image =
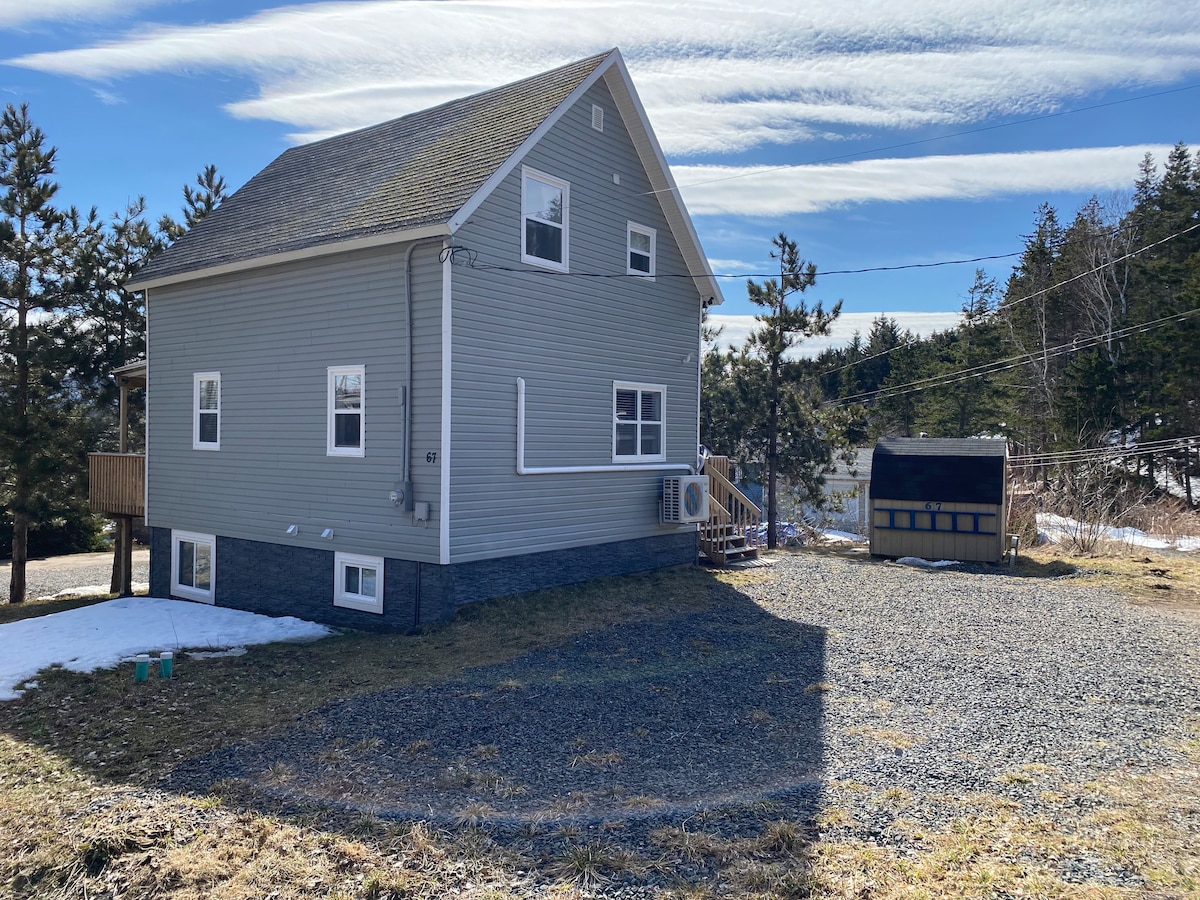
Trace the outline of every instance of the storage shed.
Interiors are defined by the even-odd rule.
[[[1007,487],[1007,441],[994,439],[886,439],[878,442],[873,453],[870,484],[871,526],[870,550],[873,555],[896,558],[907,556],[968,561],[1000,562],[1006,547],[1008,502]]]

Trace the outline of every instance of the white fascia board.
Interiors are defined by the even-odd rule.
[[[649,120],[622,58],[615,52],[611,68],[606,62],[607,84],[631,137],[677,243],[703,299],[712,298],[711,305],[720,305],[723,301],[723,295],[709,264],[665,157],[650,125]]]
[[[405,243],[426,238],[447,236],[452,232],[445,223],[374,235],[257,257],[142,281],[135,278],[124,286],[126,291],[138,291],[297,261],[382,246]]]
[[[613,50],[606,59],[597,65],[593,72],[578,85],[522,143],[504,163],[486,180],[449,221],[450,233],[457,232],[488,197],[519,164],[528,153],[584,94],[616,63],[620,62],[619,50]]]

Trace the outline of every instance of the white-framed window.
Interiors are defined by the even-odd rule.
[[[642,462],[665,461],[665,386],[620,382],[614,382],[613,391],[614,403],[613,462]]]
[[[172,594],[188,599],[210,604],[214,603],[215,561],[215,535],[171,530],[172,549],[171,558],[171,590]]]
[[[328,367],[328,394],[327,455],[360,457],[364,455],[365,421],[365,366]]]
[[[656,246],[656,233],[655,229],[629,222],[627,232],[627,245],[628,249],[627,268],[627,274],[653,278],[655,274]]]
[[[565,272],[569,267],[569,183],[529,168],[522,168],[522,260],[528,263]]]
[[[193,424],[193,449],[220,450],[220,409],[221,397],[219,372],[194,373]]]
[[[335,558],[334,606],[379,614],[383,614],[384,560],[380,557],[337,552]]]

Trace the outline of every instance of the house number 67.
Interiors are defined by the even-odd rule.
[[[436,451],[431,451],[426,453],[426,462],[432,464],[437,462],[438,455]]]

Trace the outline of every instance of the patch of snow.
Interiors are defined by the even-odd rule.
[[[36,598],[40,600],[49,600],[109,594],[111,585],[83,585],[64,589],[54,594]],[[150,584],[135,582],[131,584],[131,592],[148,591]]]
[[[896,560],[897,563],[916,567],[933,568],[940,568],[950,566],[959,565],[961,561],[942,560],[932,561],[916,557],[902,557]]]
[[[867,538],[863,535],[852,532],[833,529],[820,529],[819,533],[824,540],[839,543],[845,542],[860,543],[866,542]]]
[[[223,650],[218,650],[208,651],[192,650],[187,652],[187,657],[198,660],[242,656],[247,652],[247,648],[238,646]]]
[[[191,648],[215,650],[281,641],[311,641],[333,634],[328,627],[293,617],[274,618],[243,611],[183,601],[142,597],[126,597],[75,609],[0,625],[0,702],[18,697],[17,685],[29,686],[31,678],[47,667],[59,665],[71,671],[86,672],[111,667],[140,653]]]
[[[1105,540],[1151,549],[1174,549],[1186,552],[1200,549],[1200,538],[1189,536],[1174,538],[1163,535],[1150,535],[1136,528],[1084,524],[1072,518],[1046,513],[1038,513],[1036,517],[1039,541],[1058,543],[1075,539],[1079,536],[1089,537],[1096,536]]]

